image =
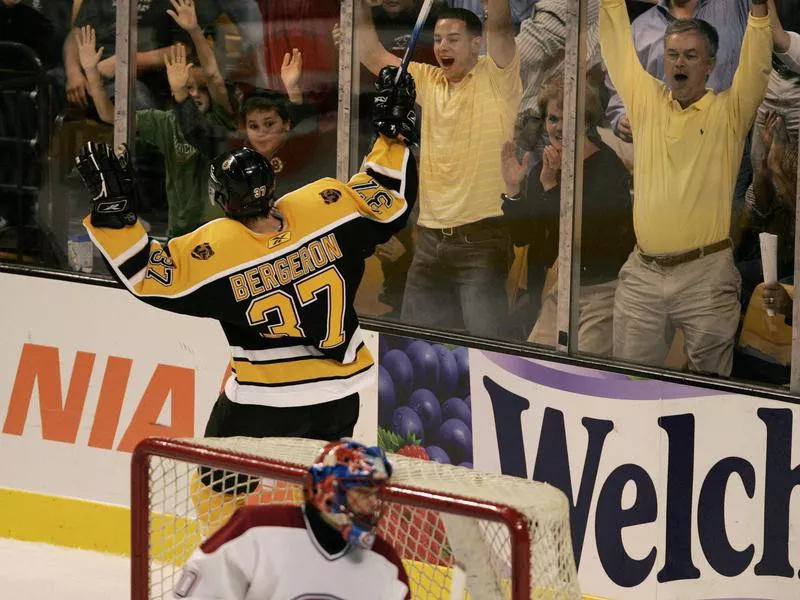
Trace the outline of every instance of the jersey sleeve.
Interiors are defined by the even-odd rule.
[[[113,276],[119,281],[136,297],[159,308],[190,316],[213,317],[209,310],[211,304],[202,300],[204,273],[199,273],[190,261],[191,243],[187,241],[188,236],[172,239],[166,246],[150,237],[138,220],[133,226],[118,229],[94,227],[88,215],[82,222],[90,237],[103,256]]]
[[[352,177],[347,184],[348,188],[366,228],[372,232],[371,240],[376,244],[384,242],[405,226],[416,201],[418,184],[416,162],[409,149],[404,143],[379,135],[370,152],[366,157],[361,171]]]

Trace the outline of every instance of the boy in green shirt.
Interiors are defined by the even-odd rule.
[[[167,237],[176,237],[192,231],[207,221],[223,216],[219,209],[210,205],[207,199],[207,185],[210,162],[183,138],[174,110],[147,109],[136,112],[137,132],[139,139],[158,148],[164,157],[165,164],[168,211]],[[165,56],[166,69],[171,90],[176,102],[193,101],[202,113],[208,113],[213,105],[207,81],[202,72],[186,62],[186,52],[183,46],[178,45],[169,49]],[[102,50],[95,50],[95,32],[91,26],[85,26],[78,31],[77,39],[79,59],[89,82],[89,90],[100,118],[109,124],[114,122],[114,106],[105,92],[97,66]],[[221,112],[215,109],[211,115]]]

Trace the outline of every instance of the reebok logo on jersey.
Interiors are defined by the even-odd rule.
[[[202,243],[195,247],[191,252],[191,256],[196,259],[201,260],[207,260],[213,256],[214,252],[212,248],[209,243]]]
[[[269,240],[268,244],[268,248],[272,249],[290,240],[291,238],[291,232],[289,231],[279,233],[279,234]]]

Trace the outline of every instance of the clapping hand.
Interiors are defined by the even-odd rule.
[[[515,195],[519,193],[520,185],[528,172],[531,153],[525,151],[521,162],[517,159],[515,143],[508,141],[503,144],[501,152],[501,171],[506,187],[507,194]]]
[[[549,145],[543,150],[543,156],[542,169],[540,175],[540,181],[546,192],[559,184],[559,175],[561,167],[562,151],[560,147]]]

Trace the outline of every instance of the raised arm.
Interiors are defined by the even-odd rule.
[[[398,82],[395,94],[380,92],[394,86],[397,67],[387,67],[379,73],[379,90],[373,102],[372,126],[378,135],[371,150],[365,158],[361,171],[348,180],[347,189],[370,232],[363,238],[363,247],[368,254],[372,253],[376,244],[383,243],[405,226],[416,201],[418,186],[416,162],[407,145],[412,142],[416,124],[416,115],[414,109],[416,94],[414,80],[407,72]]]
[[[88,84],[88,89],[100,119],[107,123],[113,123],[115,107],[106,92],[104,86],[103,79],[98,69],[98,65],[104,48],[96,49],[96,32],[91,26],[87,25],[75,30],[75,40],[80,66],[85,74]]]
[[[66,81],[66,93],[68,101],[74,105],[86,107],[88,103],[87,95],[88,89],[88,81],[81,68],[78,52],[77,40],[78,28],[73,27],[65,39],[63,51],[63,58],[65,67]]]
[[[654,84],[661,85],[646,72],[642,66],[634,46],[630,21],[624,0],[601,0],[599,30],[602,56],[611,79],[623,104],[629,115],[635,112],[636,101],[641,93],[654,90]]]
[[[503,68],[509,65],[512,61],[516,52],[516,45],[510,7],[509,0],[488,0],[488,12],[486,20],[487,38],[487,47],[489,55],[498,67]]]
[[[302,73],[302,54],[299,49],[293,48],[291,52],[286,52],[283,59],[281,67],[281,78],[291,104],[303,104],[303,91],[301,83]]]
[[[213,102],[223,107],[228,114],[233,114],[233,110],[227,90],[212,48],[204,36],[197,19],[195,7],[193,0],[169,0],[174,10],[167,10],[167,12],[177,25],[189,34],[197,54],[200,66],[207,80],[209,94]]]
[[[764,98],[771,70],[772,34],[766,0],[751,0],[751,9],[742,43],[738,67],[734,75],[729,95],[730,109],[733,120],[732,124],[739,135],[745,135],[751,125],[758,107]]]
[[[401,59],[386,50],[379,40],[372,16],[372,7],[376,3],[372,0],[356,0],[355,4],[356,16],[356,35],[358,42],[357,48],[360,61],[373,75],[377,75],[384,66],[390,65],[397,66],[401,65]]]
[[[182,314],[204,317],[214,317],[213,308],[206,302],[198,302],[198,296],[203,292],[198,292],[196,264],[190,257],[193,239],[175,238],[165,245],[149,237],[133,209],[135,190],[133,170],[126,153],[119,159],[109,145],[89,142],[82,149],[76,160],[77,169],[87,188],[91,201],[91,214],[84,219],[83,223],[90,237],[105,259],[112,274],[136,297],[159,308]]]

